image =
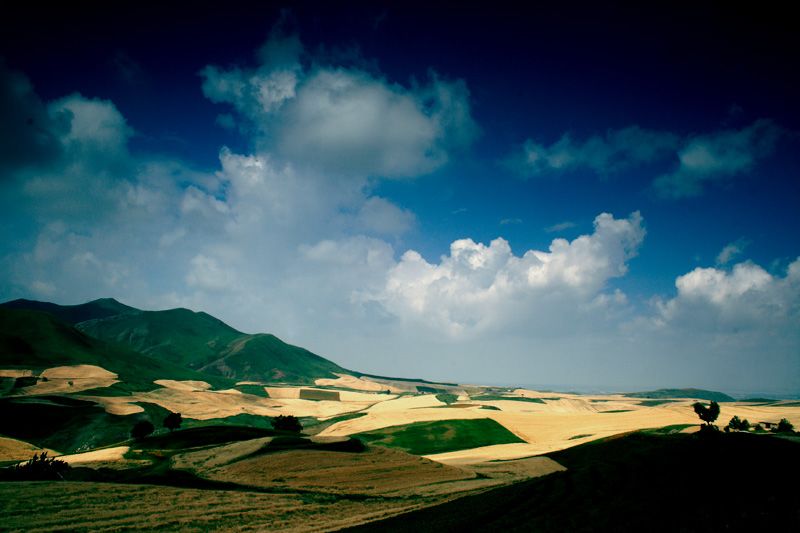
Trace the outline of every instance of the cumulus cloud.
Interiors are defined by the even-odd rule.
[[[630,126],[622,129],[608,131],[604,136],[596,135],[582,141],[573,140],[571,134],[565,134],[557,141],[548,146],[528,139],[519,150],[505,160],[506,165],[521,176],[528,178],[557,174],[584,168],[605,175],[633,166],[654,161],[675,150],[679,140],[678,136],[670,133]]]
[[[768,156],[773,152],[782,130],[771,120],[761,119],[740,130],[731,129],[694,137],[689,139],[678,153],[679,165],[676,171],[658,177],[653,183],[655,191],[664,198],[674,198],[699,196],[708,184],[729,179],[752,170],[758,161]]]
[[[367,295],[367,299],[378,301],[390,312],[403,320],[419,322],[433,328],[446,331],[455,336],[468,335],[540,315],[555,301],[572,306],[591,302],[606,287],[608,280],[626,274],[628,260],[635,256],[645,234],[641,216],[637,211],[626,219],[617,219],[605,213],[596,217],[594,233],[571,240],[555,239],[547,251],[528,250],[521,256],[514,255],[506,239],[498,238],[487,245],[468,239],[460,239],[451,244],[449,254],[436,263],[429,263],[418,252],[411,250],[404,253],[397,265],[389,271],[385,287],[378,293]]]
[[[260,148],[284,160],[338,174],[395,178],[416,176],[432,172],[447,162],[452,151],[469,145],[478,134],[478,128],[471,116],[469,91],[463,81],[448,81],[432,73],[428,84],[405,87],[363,70],[316,64],[304,65],[302,59],[304,52],[298,37],[279,33],[273,36],[259,55],[259,64],[252,68],[233,67],[226,69],[211,65],[202,70],[204,93],[211,101],[230,105],[253,130]],[[232,121],[225,118],[222,124],[230,126]]]

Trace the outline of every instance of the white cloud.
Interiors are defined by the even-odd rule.
[[[549,146],[537,143],[531,139],[526,140],[520,151],[513,154],[505,161],[508,167],[527,178],[555,174],[582,168],[587,168],[602,175],[612,173],[628,167],[657,160],[676,148],[679,140],[677,136],[670,133],[644,129],[637,126],[631,126],[617,130],[610,130],[603,136],[595,135],[583,141],[575,141],[570,134],[564,134],[560,139]]]
[[[443,256],[438,264],[430,264],[416,251],[406,251],[397,265],[389,272],[385,287],[378,293],[364,296],[368,300],[378,301],[391,313],[406,321],[415,321],[431,328],[444,330],[455,336],[472,335],[542,314],[555,298],[569,307],[594,299],[610,279],[626,274],[628,260],[635,256],[645,234],[638,211],[626,219],[616,219],[608,214],[601,214],[595,220],[594,234],[581,236],[570,242],[563,239],[555,239],[547,252],[530,250],[519,256],[513,254],[507,241],[499,237],[487,245],[468,239],[453,241],[448,256]],[[565,309],[568,315],[575,310]],[[524,308],[525,314],[517,315]]]
[[[763,119],[739,130],[724,130],[707,135],[697,136],[689,139],[678,153],[679,165],[676,171],[658,177],[653,183],[656,192],[666,198],[680,198],[700,195],[709,183],[729,179],[752,170],[758,161],[766,157],[772,153],[782,131],[773,121]]]
[[[338,174],[395,178],[416,176],[432,172],[447,162],[451,151],[469,145],[477,135],[478,129],[470,114],[469,92],[462,81],[449,82],[433,74],[428,85],[407,88],[361,70],[320,65],[305,67],[301,64],[302,48],[297,37],[278,36],[268,41],[257,67],[221,69],[215,66],[208,66],[202,70],[204,94],[213,102],[230,104],[257,132],[259,147],[284,160]]]

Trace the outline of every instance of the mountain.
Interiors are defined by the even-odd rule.
[[[94,338],[116,346],[112,351],[125,348],[130,352],[138,352],[174,369],[199,371],[211,376],[226,377],[242,380],[312,383],[316,378],[335,377],[333,373],[351,373],[334,363],[305,349],[288,344],[269,334],[244,334],[207,313],[180,309],[161,311],[144,311],[128,306],[109,297],[82,304],[64,306],[52,303],[21,299],[0,304],[1,311],[27,311],[41,314],[5,315],[4,344],[0,345],[0,361],[8,365],[52,366],[59,364],[87,363],[100,354],[76,351],[76,346],[84,346]],[[14,320],[28,336],[15,336],[10,321]],[[36,348],[25,347],[30,339],[35,339]],[[40,338],[34,337],[37,330],[43,331]],[[51,316],[53,321],[43,318],[44,313]],[[73,324],[82,334],[70,329]],[[68,354],[81,353],[77,359]],[[157,379],[174,376],[161,374]],[[115,371],[111,366],[101,365],[105,368]]]
[[[111,298],[104,298],[77,305],[60,305],[52,303],[23,299],[18,299],[0,304],[0,308],[11,309],[40,311],[52,314],[62,321],[72,325],[89,320],[108,317],[120,314],[139,311],[138,309],[125,305]]]
[[[655,399],[674,398],[701,399],[699,400],[722,402],[732,402],[736,400],[733,397],[721,392],[700,389],[688,388],[683,389],[661,389],[650,391],[631,393],[625,394],[625,396],[635,398]]]
[[[212,379],[195,371],[139,353],[127,347],[93,338],[47,312],[0,308],[0,367],[7,368],[19,367],[38,370],[56,366],[86,364],[99,366],[118,374],[121,381],[133,389],[149,390],[154,387],[152,382],[157,379],[205,380],[220,386],[230,385],[230,381],[223,379]]]
[[[334,377],[333,373],[351,373],[334,363],[305,349],[288,344],[269,334],[244,334],[205,312],[194,312],[187,309],[173,309],[164,311],[141,311],[100,318],[80,323],[76,326],[86,334],[96,338],[125,345],[144,354],[211,375],[222,376],[242,380],[311,383],[317,378]]]

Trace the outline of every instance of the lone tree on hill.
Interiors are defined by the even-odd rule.
[[[302,425],[297,417],[290,415],[280,415],[271,419],[271,424],[275,430],[295,432],[299,433],[302,429]]]
[[[131,435],[134,439],[139,440],[143,439],[154,432],[155,428],[151,422],[146,420],[143,420],[136,423],[133,427],[131,431]]]
[[[720,413],[720,408],[718,403],[712,400],[708,406],[707,406],[700,402],[693,403],[693,408],[696,414],[710,427],[712,424],[718,417]]]
[[[182,423],[182,417],[180,413],[171,412],[163,419],[163,426],[168,429],[172,432],[180,427]]]

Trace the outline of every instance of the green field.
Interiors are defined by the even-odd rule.
[[[472,396],[471,399],[477,401],[519,401],[524,402],[544,404],[544,400],[539,398],[529,398],[517,396],[504,396],[498,395],[484,394],[480,395]]]
[[[353,435],[369,444],[396,448],[417,455],[424,455],[454,451],[492,445],[525,442],[496,421],[489,419],[476,419],[472,420],[449,420],[429,422],[419,422],[411,424],[390,427]]]

